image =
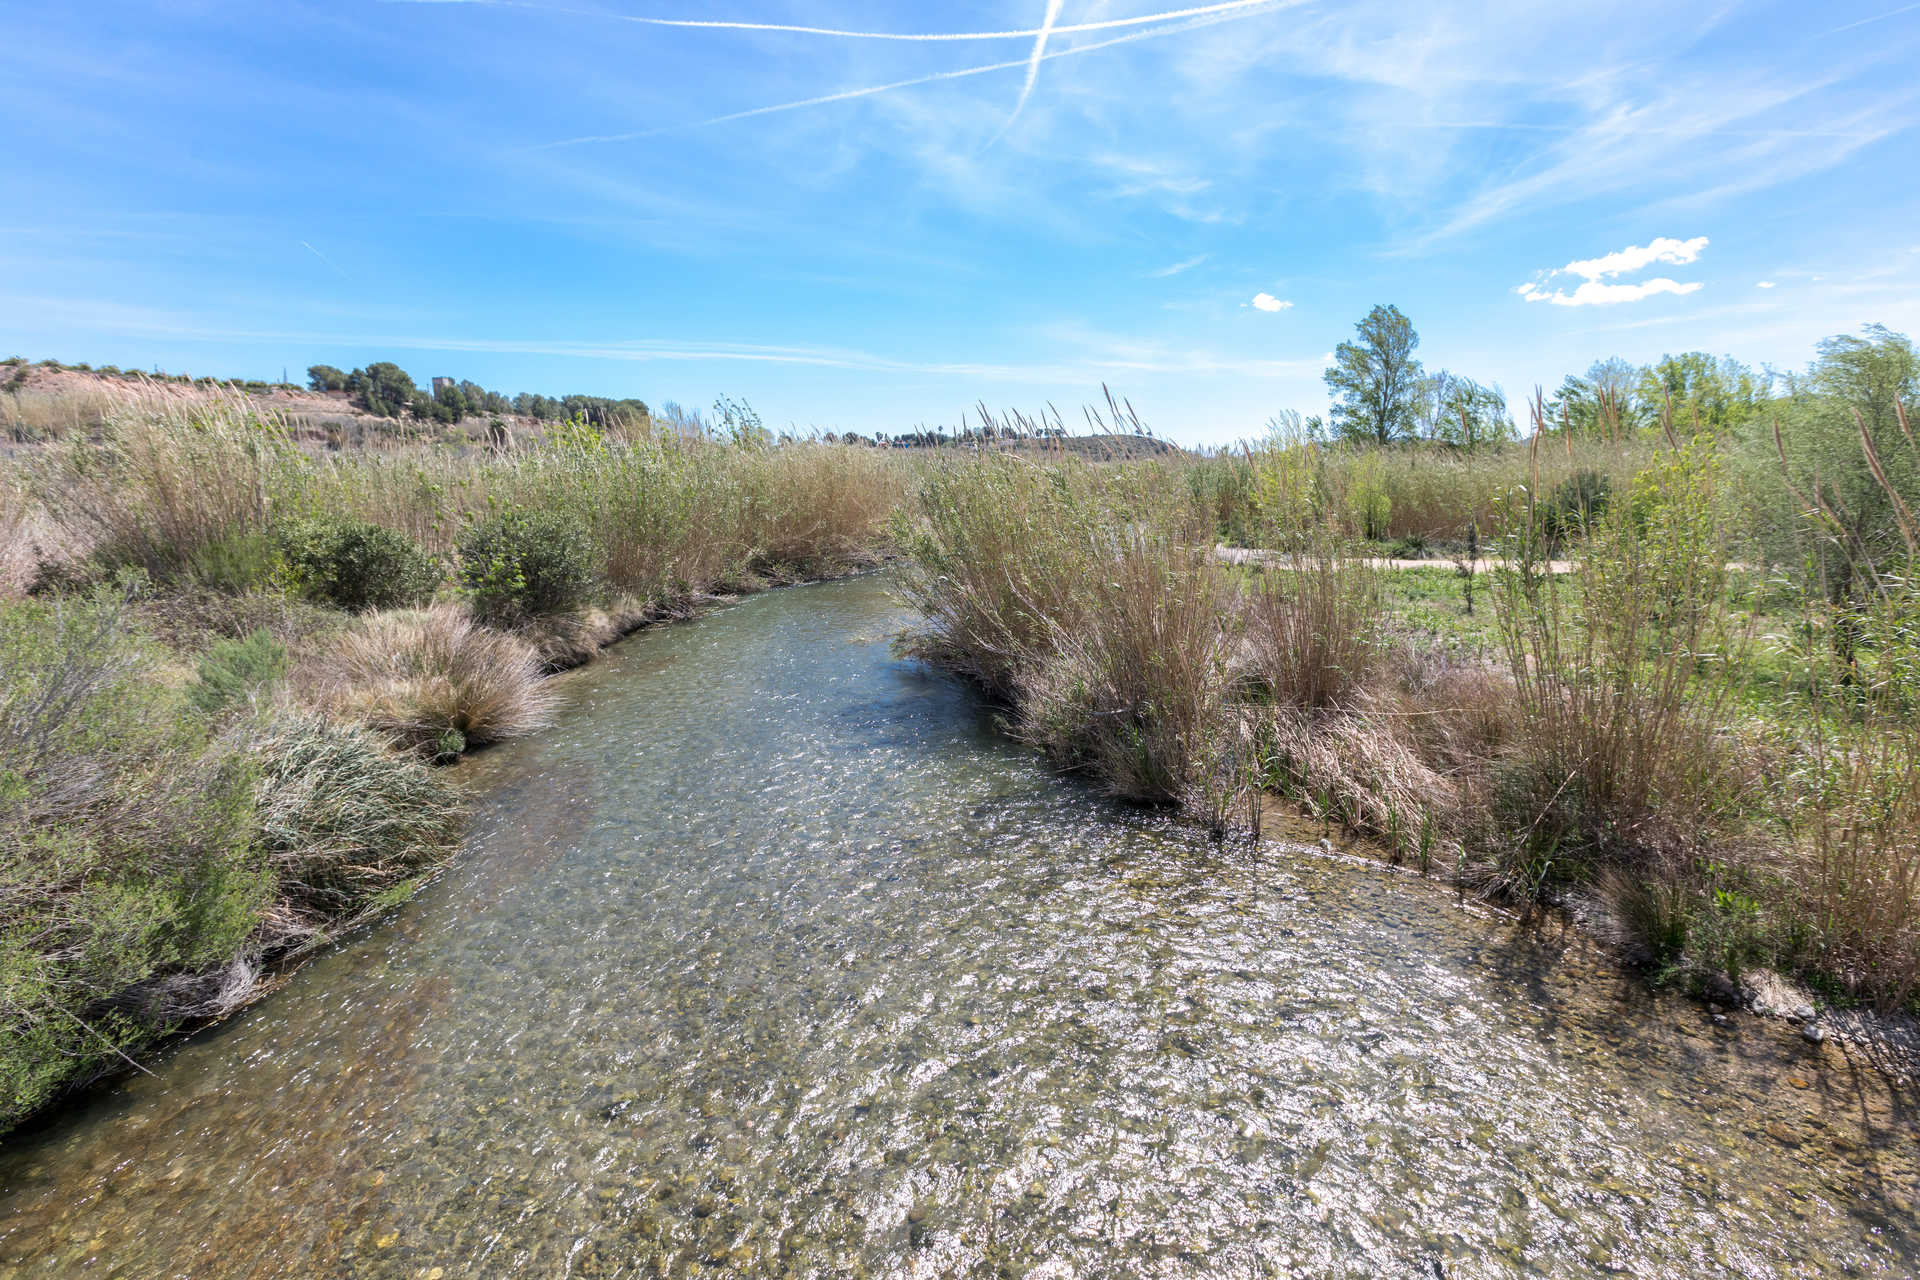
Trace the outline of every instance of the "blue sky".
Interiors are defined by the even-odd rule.
[[[1786,368],[1804,365],[1819,337],[1877,321],[1920,335],[1919,5],[1891,0],[1649,4],[1100,0],[919,4],[826,0],[377,0],[1,3],[0,16],[0,352],[253,377],[393,357],[418,377],[446,373],[509,391],[588,391],[705,406],[721,393],[749,398],[770,424],[872,431],[954,422],[971,403],[1073,409],[1109,383],[1163,433],[1196,444],[1251,435],[1278,408],[1323,409],[1322,360],[1373,303],[1395,302],[1415,321],[1427,363],[1501,384],[1515,401],[1600,357],[1701,349]]]

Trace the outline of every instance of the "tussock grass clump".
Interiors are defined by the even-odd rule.
[[[300,674],[317,705],[339,719],[370,728],[406,749],[436,757],[451,757],[471,746],[525,735],[549,724],[556,700],[542,681],[542,667],[534,647],[519,636],[479,626],[463,608],[445,604],[422,610],[367,615],[328,640]]]
[[[1246,596],[1245,672],[1271,701],[1309,711],[1329,711],[1354,704],[1378,670],[1384,638],[1378,572],[1339,540],[1322,535],[1294,555],[1286,567],[1263,574]]]
[[[1579,573],[1556,575],[1548,564],[1558,506],[1515,512],[1505,559],[1494,574],[1495,598],[1522,728],[1517,744],[1497,772],[1493,813],[1508,830],[1500,874],[1535,885],[1557,876],[1578,878],[1598,862],[1680,856],[1695,834],[1718,830],[1719,820],[1740,804],[1745,786],[1727,731],[1734,651],[1739,643],[1727,613],[1726,554],[1712,440],[1702,439],[1660,458],[1633,482],[1631,499],[1595,515]]]
[[[35,535],[35,518],[28,496],[0,476],[0,601],[22,598],[34,584],[39,572],[40,556]]]
[[[880,452],[868,448],[804,445],[751,455],[744,482],[741,541],[750,548],[749,560],[758,570],[781,580],[834,572],[872,561],[875,543],[903,497],[902,465]]]
[[[1024,664],[1016,683],[1019,732],[1064,763],[1089,768],[1107,789],[1123,797],[1156,802],[1190,801],[1218,790],[1216,750],[1226,679],[1228,636],[1222,626],[1223,586],[1220,569],[1180,526],[1143,524],[1115,535],[1115,547],[1082,585],[1089,596],[1083,625],[1051,628],[1047,647]]]
[[[443,859],[451,851],[459,831],[461,808],[456,791],[441,775],[414,760],[396,759],[377,733],[296,711],[279,713],[266,725],[254,747],[260,760],[256,819],[257,843],[277,878],[278,896],[262,925],[262,939],[275,946],[315,936],[331,923]]]
[[[1112,479],[1081,463],[1040,464],[1004,454],[934,467],[922,481],[911,515],[902,517],[895,536],[909,556],[902,589],[926,620],[911,646],[921,656],[975,680],[995,696],[1011,702],[1018,694],[1024,677],[1061,635],[1073,633],[1093,605],[1086,591],[1108,554],[1111,536],[1103,486]]]

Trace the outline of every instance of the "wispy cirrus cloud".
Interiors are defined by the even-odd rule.
[[[1165,279],[1181,274],[1205,263],[1210,255],[1203,253],[1148,273],[1150,278]]]
[[[1040,36],[1045,27],[1026,34],[1036,36],[1036,46],[1028,57],[948,70],[721,114],[692,121],[618,133],[575,136],[538,144],[528,149],[537,150],[634,141],[677,132],[891,93],[898,90],[1017,69],[1029,71],[1029,83],[1023,89],[1019,107],[1024,110],[1039,64],[1253,17],[1306,4],[1311,0],[1248,0],[1230,5],[1173,11],[1157,16],[1158,25],[1068,47],[1048,48]],[[482,0],[396,0],[403,3],[478,3]],[[1072,29],[1082,31],[1103,29],[1102,24],[1082,24]],[[1049,12],[1057,12],[1058,5],[1049,0]],[[1066,28],[1055,27],[1050,34],[1058,34]]]

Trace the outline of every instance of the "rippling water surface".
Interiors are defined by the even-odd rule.
[[[1220,849],[1158,817],[1105,803],[997,738],[969,694],[890,657],[885,639],[904,622],[883,578],[770,593],[696,623],[642,634],[567,683],[573,706],[557,730],[462,765],[482,799],[464,860],[417,900],[307,967],[278,995],[0,1154],[0,1271],[63,1276],[1453,1276],[1914,1274],[1920,1251],[1914,1102],[1835,1046],[1807,1046],[1776,1024],[1713,1030],[1693,1006],[1651,998],[1573,938],[1540,935],[1386,869],[1283,846]]]

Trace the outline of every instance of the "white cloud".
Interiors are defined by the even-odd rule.
[[[1764,289],[1770,289],[1776,287],[1776,282],[1769,280],[1764,280],[1757,283],[1756,287]]]
[[[1645,246],[1633,246],[1595,259],[1572,262],[1561,268],[1561,272],[1580,276],[1590,281],[1637,271],[1655,262],[1683,265],[1695,262],[1710,240],[1702,236],[1683,241],[1668,237],[1658,237]]]
[[[1604,284],[1594,280],[1584,282],[1570,294],[1559,290],[1547,290],[1532,282],[1520,286],[1516,291],[1529,302],[1547,302],[1561,306],[1612,305],[1640,300],[1658,294],[1691,294],[1703,286],[1698,282],[1681,283],[1665,277],[1658,277],[1638,284]]]
[[[1256,294],[1251,301],[1251,305],[1260,311],[1274,313],[1293,307],[1292,301],[1279,299],[1268,293],[1263,292]]]
[[[1546,302],[1560,306],[1604,306],[1637,301],[1659,294],[1686,295],[1701,289],[1699,281],[1682,283],[1666,277],[1657,277],[1636,284],[1603,283],[1607,278],[1638,271],[1655,262],[1692,264],[1709,242],[1704,236],[1683,241],[1668,237],[1657,237],[1645,246],[1633,246],[1592,259],[1574,261],[1558,269],[1538,272],[1534,279],[1516,288],[1515,292],[1528,302]],[[1546,283],[1563,274],[1581,277],[1583,282],[1571,292],[1546,287]]]

